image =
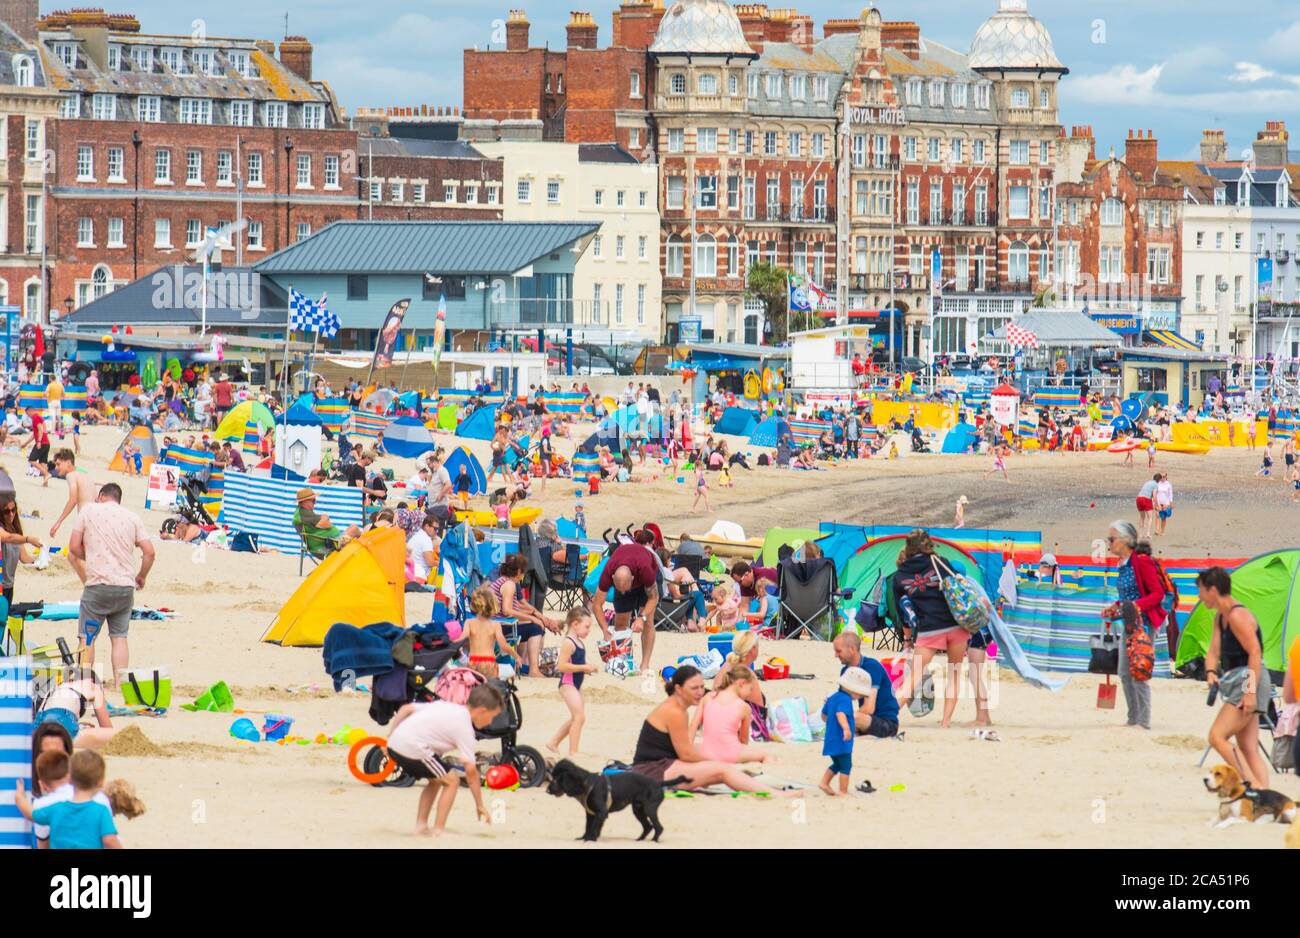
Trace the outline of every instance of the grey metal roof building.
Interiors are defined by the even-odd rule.
[[[1122,344],[1121,336],[1102,326],[1082,312],[1072,310],[1032,309],[1013,321],[1016,326],[1034,333],[1041,347],[1073,347],[1118,346]],[[1005,340],[1007,328],[1005,324],[994,333],[994,339]]]
[[[127,325],[167,328],[178,327],[198,327],[203,319],[203,273],[200,265],[176,265],[162,268],[84,305],[60,321],[62,327],[76,329],[95,329]],[[207,327],[283,328],[287,313],[286,292],[269,279],[257,276],[251,268],[229,267],[210,272],[207,281]]]
[[[514,273],[547,256],[576,246],[577,254],[586,248],[586,241],[599,230],[599,223],[574,222],[338,221],[311,236],[266,258],[253,268],[260,274],[422,274],[431,270],[453,275]]]

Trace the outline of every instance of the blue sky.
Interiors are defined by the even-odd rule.
[[[1300,134],[1300,5],[1294,0],[1252,0],[1248,16],[1231,16],[1222,0],[1029,0],[1030,9],[1051,31],[1059,58],[1070,68],[1061,96],[1063,125],[1092,124],[1101,155],[1112,145],[1120,152],[1129,127],[1154,129],[1164,158],[1191,158],[1197,153],[1202,128],[1225,128],[1233,155],[1248,147],[1266,120],[1279,118]],[[277,39],[282,38],[286,11],[291,33],[306,35],[315,45],[315,74],[331,83],[345,107],[461,103],[461,50],[492,43],[494,26],[512,6],[523,7],[532,23],[532,44],[563,48],[570,9],[587,9],[597,18],[602,45],[610,40],[612,3],[581,0],[519,0],[499,4],[444,0],[377,0],[362,4],[340,0],[275,3],[227,0],[203,24],[209,34]],[[924,35],[964,51],[981,22],[997,8],[997,0],[880,0],[885,19],[915,19]],[[173,0],[138,0],[125,6],[141,18],[144,31],[189,33],[196,28],[195,4],[178,7]],[[820,26],[825,19],[857,16],[863,4],[841,0],[780,0],[768,6],[797,6]]]

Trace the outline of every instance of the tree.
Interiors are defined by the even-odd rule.
[[[818,321],[815,314],[798,312],[787,315],[789,294],[788,271],[776,265],[765,262],[759,262],[749,267],[746,285],[746,298],[763,301],[767,320],[771,327],[771,343],[778,345],[783,344],[788,338],[788,330],[799,331],[815,327]]]

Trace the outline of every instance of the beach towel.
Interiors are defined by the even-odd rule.
[[[1055,692],[1062,690],[1069,680],[1052,678],[1041,672],[1030,662],[1021,645],[996,608],[989,602],[991,611],[989,627],[998,645],[998,664],[1008,666],[1018,675],[1035,687]],[[972,581],[974,587],[988,603],[988,598],[980,583]]]
[[[392,646],[403,633],[402,629],[391,623],[382,623],[359,627],[345,623],[336,623],[327,631],[323,644],[323,660],[325,669],[333,678],[335,690],[340,691],[350,678],[384,674],[393,668]]]

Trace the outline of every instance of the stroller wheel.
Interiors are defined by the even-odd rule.
[[[362,771],[368,775],[378,774],[383,768],[387,760],[386,751],[380,746],[373,746],[366,753],[362,760]],[[403,772],[400,767],[394,766],[390,774],[385,778],[377,782],[369,783],[374,787],[408,787],[414,783],[415,779]]]
[[[529,746],[517,746],[509,755],[509,760],[515,767],[519,775],[521,788],[531,788],[542,784],[546,775],[546,765],[542,754],[534,748]]]

